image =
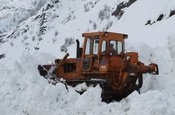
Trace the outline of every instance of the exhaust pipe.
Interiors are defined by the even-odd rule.
[[[77,47],[77,56],[75,57],[79,58],[79,41],[80,40],[76,39]]]

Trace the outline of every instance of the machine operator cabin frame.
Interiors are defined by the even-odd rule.
[[[126,34],[121,34],[109,32],[95,32],[93,33],[85,33],[81,35],[84,37],[85,37],[83,49],[81,62],[82,68],[81,70],[84,71],[88,72],[89,71],[98,71],[102,70],[101,73],[105,68],[105,66],[101,66],[101,68],[100,69],[100,65],[103,65],[102,63],[105,59],[102,57],[109,56],[110,56],[111,59],[115,61],[117,61],[116,57],[120,57],[120,59],[118,61],[120,60],[120,63],[123,59],[124,55],[124,39],[128,38]],[[111,43],[113,46],[112,51],[110,47]],[[116,63],[114,61],[115,65],[116,67]],[[86,64],[89,63],[90,65]],[[121,65],[119,64],[117,64],[117,65]],[[101,60],[101,64],[100,63]]]

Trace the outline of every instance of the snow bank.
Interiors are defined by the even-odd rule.
[[[141,94],[134,92],[126,98],[119,102],[114,102],[107,104],[101,101],[101,88],[98,86],[94,88],[89,88],[84,94],[80,95],[71,87],[68,88],[68,92],[63,84],[59,83],[55,86],[50,84],[43,78],[39,74],[37,70],[37,65],[51,60],[55,57],[50,54],[44,53],[33,53],[35,54],[24,53],[19,59],[15,60],[12,59],[8,60],[7,58],[0,60],[0,72],[2,77],[0,83],[0,109],[0,113],[6,115],[15,113],[16,114],[30,114],[35,115],[42,114],[47,115],[52,114],[65,115],[69,114],[74,115],[78,114],[97,115],[104,115],[108,114],[113,115],[119,114],[126,115],[134,115],[132,114],[141,115],[139,114],[151,115],[155,114],[156,115],[160,114],[162,115],[166,114],[170,115],[175,114],[175,103],[175,93],[174,88],[175,80],[173,71],[171,71],[172,67],[171,63],[172,59],[170,51],[170,47],[165,48],[158,48],[151,50],[147,51],[147,54],[154,54],[150,57],[147,57],[147,55],[142,55],[141,59],[147,62],[155,60],[159,64],[160,75],[155,76],[149,75],[144,75],[144,84],[141,90]],[[142,51],[147,47],[149,47],[144,44],[139,46]],[[172,37],[168,38],[173,41]],[[160,59],[158,58],[163,57]],[[3,64],[6,63],[6,65]]]
[[[49,54],[30,54],[26,53],[28,54],[23,54],[23,56],[18,60],[10,60],[4,59],[0,61],[0,71],[2,78],[0,82],[0,92],[1,96],[0,101],[0,113],[5,115],[14,114],[30,114],[35,115],[42,114],[46,115],[53,114],[57,114],[61,115],[64,113],[65,115],[70,114],[77,114],[79,113],[84,114],[88,111],[94,110],[94,106],[99,106],[104,104],[106,103],[101,102],[101,89],[98,85],[96,88],[89,88],[89,90],[81,96],[71,87],[68,88],[68,92],[67,90],[63,84],[59,83],[58,84],[54,86],[54,85],[48,83],[47,80],[40,76],[37,70],[37,64],[41,63],[46,62],[51,59],[52,56]],[[2,63],[10,63],[9,65],[5,65]]]
[[[172,93],[159,91],[156,90],[152,91],[151,90],[147,92],[142,94],[141,95],[136,92],[135,92],[130,95],[125,99],[123,99],[121,103],[127,105],[125,109],[127,111],[126,113],[130,115],[149,115],[174,115],[175,113],[175,109],[174,111],[175,103],[174,105],[175,100],[173,99],[175,95],[175,92]]]

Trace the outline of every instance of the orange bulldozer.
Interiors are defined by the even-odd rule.
[[[77,57],[68,59],[66,58],[70,55],[67,53],[63,59],[55,59],[55,64],[45,65],[38,65],[38,68],[40,75],[47,79],[52,83],[55,84],[59,82],[64,83],[66,86],[69,85],[74,87],[80,84],[85,82],[87,85],[91,85],[95,86],[98,84],[101,86],[102,90],[101,94],[102,100],[107,103],[111,102],[113,100],[120,100],[128,95],[134,91],[139,91],[142,86],[143,81],[142,74],[147,73],[156,75],[159,73],[158,68],[158,64],[152,63],[146,66],[146,65],[138,60],[138,52],[133,52],[125,53],[124,46],[124,41],[129,36],[125,34],[114,33],[110,32],[94,32],[92,33],[83,33],[82,35],[84,38],[84,43],[83,48],[79,48],[79,42],[80,41],[76,40],[77,44]]]

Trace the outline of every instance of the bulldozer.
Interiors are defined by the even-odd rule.
[[[125,41],[128,37],[128,35],[119,33],[108,32],[104,31],[105,32],[101,32],[83,33],[82,36],[84,37],[84,41],[83,48],[80,47],[79,40],[76,40],[77,45],[77,49],[76,58],[72,58],[68,59],[69,53],[68,53],[61,59],[55,59],[55,64],[39,65],[38,64],[38,68],[40,75],[47,79],[50,82],[54,84],[59,83],[63,83],[67,86],[68,85],[74,87],[82,83],[86,83],[87,85],[91,85],[95,86],[99,84],[102,90],[101,95],[102,101],[108,103],[114,100],[118,101],[126,97],[130,94],[135,90],[139,92],[142,86],[143,82],[143,74],[147,73],[155,75],[159,74],[158,65],[154,63],[147,65],[138,60],[138,52],[129,52],[125,53]]]

